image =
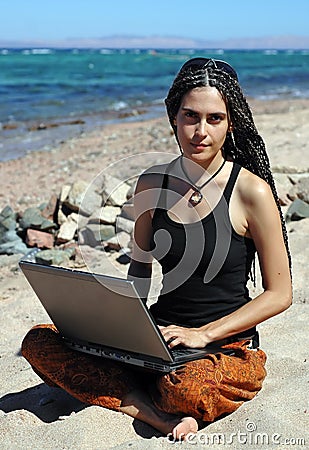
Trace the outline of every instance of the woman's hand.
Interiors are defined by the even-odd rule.
[[[173,325],[165,326],[158,326],[165,339],[170,349],[178,345],[182,345],[186,347],[193,348],[203,348],[209,343],[205,335],[201,329],[197,328],[189,328]]]

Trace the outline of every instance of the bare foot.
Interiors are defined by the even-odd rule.
[[[146,392],[139,390],[135,390],[127,394],[123,400],[120,407],[120,411],[132,417],[140,420],[152,426],[164,434],[176,440],[185,440],[186,436],[191,433],[196,433],[198,430],[198,422],[192,417],[186,417],[182,418],[176,415],[166,413],[156,408],[148,394]]]
[[[196,420],[192,417],[185,417],[180,420],[180,421],[173,429],[170,435],[171,436],[172,436],[174,440],[185,440],[189,433],[190,434],[196,434],[198,430],[198,424]]]

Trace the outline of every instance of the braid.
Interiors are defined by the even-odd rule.
[[[289,249],[287,231],[272,173],[264,141],[257,131],[252,114],[251,110],[243,93],[238,81],[223,70],[211,67],[195,69],[189,67],[180,71],[176,77],[171,87],[165,100],[166,108],[170,123],[174,131],[177,143],[181,147],[177,137],[177,128],[174,121],[179,109],[183,96],[189,91],[195,88],[209,86],[216,87],[222,96],[227,106],[229,117],[233,127],[233,132],[227,134],[224,146],[224,152],[240,165],[261,178],[269,184],[280,215],[283,236],[289,261],[290,269],[291,267],[291,257]]]

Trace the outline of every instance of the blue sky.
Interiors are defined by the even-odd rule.
[[[71,38],[94,38],[113,35],[126,35],[149,36],[157,35],[170,36],[176,36],[206,39],[220,39],[243,37],[257,37],[271,35],[293,35],[304,36],[308,35],[309,0],[207,0],[155,0],[151,1],[145,0],[20,0],[0,0],[1,11],[0,34],[0,40],[25,40],[29,39],[52,40]]]

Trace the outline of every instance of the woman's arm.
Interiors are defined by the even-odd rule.
[[[220,319],[199,328],[185,328],[173,326],[163,328],[162,331],[166,339],[175,338],[170,346],[181,344],[193,347],[201,347],[218,340],[229,337],[246,330],[285,310],[290,306],[292,298],[292,287],[287,253],[283,238],[280,217],[270,188],[266,182],[251,174],[246,174],[239,183],[239,187],[242,197],[247,224],[248,233],[253,238],[258,253],[262,276],[264,292],[234,312]]]
[[[135,220],[133,244],[132,254],[130,266],[128,272],[128,278],[134,281],[138,293],[145,303],[149,292],[151,282],[152,268],[152,258],[150,245],[152,236],[152,211],[155,199],[153,197],[153,191],[151,188],[152,184],[151,183],[152,175],[141,175],[137,183],[133,200]]]

